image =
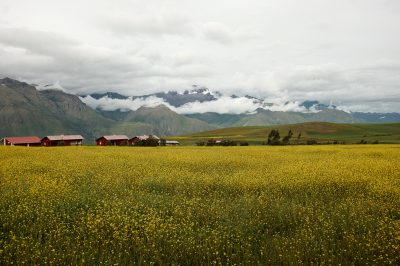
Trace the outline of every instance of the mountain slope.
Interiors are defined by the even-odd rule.
[[[206,112],[208,113],[203,113],[187,114],[186,116],[188,117],[197,119],[218,127],[228,127],[233,125],[237,122],[243,118],[249,116],[246,114],[221,114],[213,112]]]
[[[0,79],[0,125],[0,136],[7,136],[36,135],[40,136],[62,134],[82,134],[87,140],[91,141],[98,136],[109,132],[109,128],[113,126],[114,122],[102,116],[82,102],[77,96],[54,90],[48,90],[38,91],[35,87],[23,82],[16,81],[8,78]]]
[[[154,131],[152,133],[164,136],[189,133],[190,132],[196,132],[210,130],[216,128],[216,127],[202,121],[184,116],[176,113],[172,111],[165,106],[161,105],[154,108],[146,107],[141,107],[135,111],[128,114],[124,120],[126,122],[139,122],[153,126]]]
[[[286,112],[276,112],[268,110],[259,109],[257,113],[252,115],[247,116],[234,123],[233,126],[248,126],[267,125],[284,124],[288,124],[299,123],[307,121],[303,116],[302,113]]]
[[[334,109],[330,109],[326,108],[317,112],[306,113],[296,112],[291,112],[273,111],[261,109],[258,109],[256,114],[247,115],[231,125],[236,126],[248,126],[269,125],[273,125],[290,124],[316,121],[323,122],[346,123],[355,123],[362,122],[361,120],[356,118],[350,113]]]

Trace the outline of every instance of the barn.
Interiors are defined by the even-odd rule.
[[[124,146],[128,145],[128,141],[129,139],[127,136],[123,135],[111,135],[107,136],[103,136],[97,139],[96,140],[96,145],[101,146]]]
[[[138,135],[140,136],[135,136],[130,139],[129,140],[128,142],[130,146],[134,146],[138,144],[140,141],[144,141],[150,139],[148,138],[152,139],[159,140],[161,139],[157,136],[155,135]]]
[[[83,143],[84,138],[80,135],[58,135],[54,136],[47,136],[41,139],[42,146],[81,146]]]
[[[1,140],[1,144],[2,142],[4,146],[41,146],[41,140],[39,137],[35,136],[22,136],[20,137],[6,137]]]

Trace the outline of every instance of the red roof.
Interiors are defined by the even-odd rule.
[[[47,138],[52,141],[65,140],[83,140],[84,138],[80,135],[57,135],[55,136],[47,136],[42,139]]]
[[[125,135],[109,135],[107,136],[103,136],[97,139],[98,140],[102,138],[104,138],[109,141],[112,140],[128,140],[129,138]]]
[[[28,136],[24,137],[9,137],[3,138],[7,141],[12,144],[29,144],[34,144],[41,143],[41,139],[35,136]]]

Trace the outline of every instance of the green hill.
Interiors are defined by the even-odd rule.
[[[322,122],[305,122],[307,123],[267,126],[255,126],[228,128],[221,129],[191,134],[182,136],[172,137],[169,139],[175,139],[186,145],[192,145],[201,140],[216,139],[228,139],[240,141],[246,141],[252,144],[260,144],[267,139],[268,133],[273,129],[278,129],[282,137],[291,129],[294,134],[292,140],[295,143],[305,143],[309,140],[313,139],[323,143],[337,141],[347,143],[356,143],[364,140],[370,143],[377,140],[381,143],[400,143],[400,123],[390,124],[341,124]],[[301,132],[301,138],[297,137]]]
[[[158,106],[153,108],[149,107],[141,107],[135,111],[130,113],[125,117],[124,122],[134,122],[139,123],[146,124],[153,128],[149,133],[160,135],[166,135],[168,136],[180,134],[185,134],[193,132],[197,132],[206,130],[210,130],[216,128],[215,126],[212,126],[203,121],[194,118],[190,118],[183,115],[178,114],[170,109],[163,105]]]

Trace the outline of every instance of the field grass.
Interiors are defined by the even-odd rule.
[[[310,122],[306,123],[287,125],[261,126],[240,127],[234,128],[227,128],[210,131],[191,134],[183,136],[171,137],[166,139],[173,139],[178,140],[185,145],[193,145],[198,141],[210,139],[228,139],[240,141],[246,141],[253,145],[259,145],[266,140],[269,132],[273,129],[278,129],[282,137],[286,135],[290,129],[294,132],[294,136],[291,142],[297,142],[304,143],[308,140],[313,139],[323,143],[335,141],[343,142],[349,144],[353,144],[364,140],[370,143],[377,141],[381,143],[400,143],[400,123],[394,124],[342,124],[322,122]],[[297,139],[298,134],[301,133],[301,138]]]
[[[212,264],[282,265],[300,264],[400,265],[400,145],[336,145],[332,146],[243,147],[168,147],[146,148],[124,147],[66,147],[46,148],[0,147],[0,264],[87,264],[91,265],[106,264],[176,264],[187,265]]]

